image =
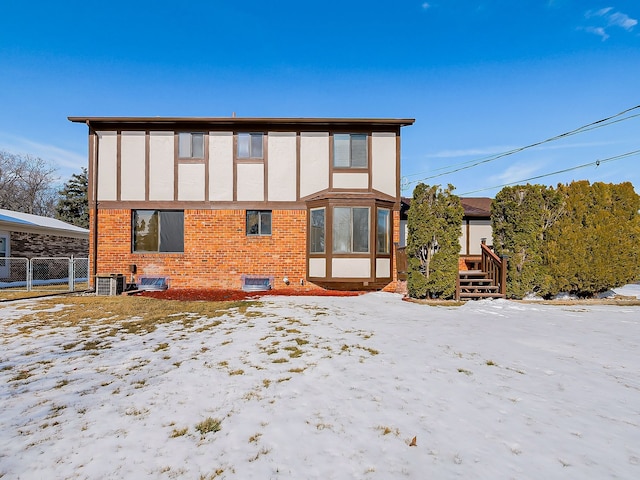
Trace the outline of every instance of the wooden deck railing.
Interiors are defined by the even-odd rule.
[[[493,284],[499,287],[499,293],[506,294],[506,278],[507,270],[506,265],[507,257],[498,257],[485,243],[481,243],[481,253],[482,257],[481,262],[481,270],[487,274],[489,278],[493,280]]]

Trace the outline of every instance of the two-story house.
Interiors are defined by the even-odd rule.
[[[70,121],[87,124],[89,131],[90,275],[118,273],[167,278],[171,288],[212,288],[241,289],[250,279],[267,278],[273,288],[297,287],[343,289],[394,289],[396,280],[393,245],[400,238],[400,129],[415,122],[411,119],[265,118],[131,118],[69,117]]]

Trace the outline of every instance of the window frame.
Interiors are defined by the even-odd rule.
[[[332,167],[335,169],[346,169],[350,170],[357,169],[362,169],[364,170],[369,168],[369,140],[370,134],[361,132],[359,133],[349,133],[337,132],[332,134],[333,139],[332,158]],[[365,165],[357,164],[354,165],[354,137],[364,137],[364,156],[363,160]],[[344,140],[343,137],[348,137],[348,164],[336,164],[339,157],[342,161],[341,155],[338,154],[338,144]]]
[[[167,254],[184,253],[184,210],[143,209],[131,209],[131,252],[137,254]],[[138,233],[137,218],[139,212],[146,212],[151,214],[147,217],[150,222],[154,215],[157,215],[158,230],[156,234],[156,238],[151,240],[155,246],[155,249],[148,249],[136,248],[142,240],[138,240]],[[176,227],[180,227],[182,238],[169,238],[165,235],[176,234],[172,229],[176,229]],[[181,214],[179,224],[174,223],[176,219],[175,214]],[[170,243],[166,250],[162,247],[164,242]],[[179,245],[181,249],[174,249],[173,245]],[[165,228],[166,232],[163,232],[163,223],[167,224]]]
[[[371,206],[363,206],[335,205],[332,209],[332,254],[337,255],[371,255]],[[335,223],[340,220],[338,213],[339,209],[349,210],[349,226],[347,230],[348,234],[348,249],[344,250],[338,248],[338,244],[346,242],[340,242],[337,234],[342,233],[340,229],[340,224]],[[357,225],[354,221],[354,210],[366,210],[366,230],[365,235],[356,241]],[[364,244],[366,241],[366,250],[356,250],[354,247],[358,244]]]
[[[245,210],[245,233],[247,237],[267,237],[272,236],[273,226],[272,222],[273,218],[272,214],[272,210]],[[257,233],[251,233],[249,225],[249,218],[250,214],[257,214],[258,218],[257,225]],[[263,222],[262,220],[263,216],[267,217],[267,213],[269,220],[269,229],[268,233],[263,233]]]
[[[321,207],[309,208],[309,254],[316,254],[325,255],[327,250],[326,246],[327,216],[326,207]],[[322,227],[314,226],[314,212],[319,212],[322,211]],[[314,242],[314,232],[318,232],[321,227],[320,236],[318,243],[321,245],[321,249],[314,250],[314,246],[316,242]]]
[[[264,139],[265,135],[264,132],[236,132],[236,158],[240,160],[263,160],[265,155]],[[248,142],[246,146],[247,150],[246,154],[240,149],[244,150],[242,143],[244,138],[248,138]],[[259,145],[260,152],[254,152],[254,147],[256,147]],[[256,140],[259,136],[259,141],[254,143],[254,137]]]
[[[178,158],[191,159],[205,159],[205,132],[178,132]],[[194,138],[199,138],[201,140],[202,155],[194,155]],[[188,148],[188,152],[183,152],[183,145]],[[183,153],[188,153],[188,155],[183,155]]]
[[[392,224],[391,219],[392,213],[391,209],[383,207],[376,207],[376,255],[390,255],[391,251],[391,246]],[[382,212],[386,212],[386,216],[384,228],[384,248],[380,249],[381,232],[380,215]]]

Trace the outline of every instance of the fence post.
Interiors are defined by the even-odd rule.
[[[28,261],[27,268],[27,274],[26,283],[27,291],[30,292],[32,287],[32,258],[31,260],[30,258],[26,260]]]
[[[70,256],[68,267],[68,287],[70,292],[74,291],[75,276],[74,267],[74,259],[73,255]]]

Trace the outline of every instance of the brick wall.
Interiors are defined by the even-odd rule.
[[[245,210],[184,210],[184,253],[131,253],[131,211],[126,209],[110,210],[99,210],[98,229],[99,243],[97,273],[103,275],[114,273],[125,274],[130,281],[130,265],[135,264],[137,268],[136,278],[147,275],[168,276],[170,288],[204,288],[241,289],[241,275],[261,275],[274,277],[274,288],[287,289],[283,277],[289,278],[291,288],[311,290],[321,288],[306,281],[306,210],[272,210],[272,236],[247,236],[245,230],[246,215]],[[399,212],[394,212],[394,223],[393,242],[399,242]],[[384,287],[384,291],[396,291],[397,272],[393,261],[393,281]],[[93,211],[91,214],[91,235],[93,235]],[[91,276],[95,275],[91,264]]]
[[[12,257],[24,257],[28,258],[39,257],[69,257],[73,255],[77,257],[86,257],[89,252],[87,239],[80,239],[54,235],[47,235],[19,232],[10,232],[10,253]]]
[[[129,278],[129,264],[137,265],[137,276],[150,275],[168,276],[171,288],[211,288],[240,289],[242,274],[274,276],[274,288],[287,288],[282,279],[287,276],[292,285],[300,289],[300,280],[305,279],[306,271],[306,210],[272,210],[272,236],[247,236],[245,232],[245,210],[184,210],[184,253],[131,253],[131,210],[99,210],[99,252],[97,274],[124,273]],[[305,282],[304,288],[318,288]]]

